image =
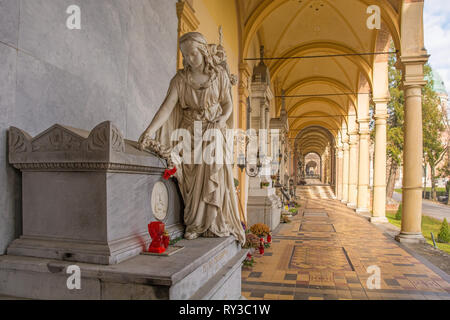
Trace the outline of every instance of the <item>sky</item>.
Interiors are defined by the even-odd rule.
[[[425,46],[428,52],[431,56],[429,61],[433,69],[438,71],[444,82],[448,93],[450,93],[450,0],[425,0],[424,19],[424,28]]]

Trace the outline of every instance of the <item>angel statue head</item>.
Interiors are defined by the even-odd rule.
[[[197,32],[190,32],[183,35],[180,39],[180,47],[183,57],[183,64],[185,69],[195,69],[203,67],[203,72],[210,73],[214,72],[215,68],[213,60],[211,54],[208,50],[208,44],[204,36]]]
[[[223,68],[227,73],[233,85],[235,84],[235,76],[230,74],[229,68],[227,64],[227,58],[226,53],[222,45],[209,44],[203,35],[198,32],[189,32],[180,37],[180,47],[183,57],[183,65],[186,70],[202,68],[202,72],[212,75],[218,73],[219,66]]]

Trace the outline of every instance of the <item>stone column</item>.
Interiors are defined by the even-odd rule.
[[[271,156],[270,141],[270,136],[269,132],[270,126],[270,120],[271,122],[269,106],[267,103],[265,106],[265,127],[268,133],[267,134],[267,144],[266,148],[267,152],[266,156],[269,157]]]
[[[239,98],[238,114],[239,124],[239,128],[244,130],[250,129],[250,117],[251,111],[247,110],[249,106],[247,104],[247,100],[249,96],[249,80],[251,73],[251,71],[247,63],[244,62],[239,65],[239,84],[238,88]],[[246,222],[247,220],[247,202],[249,190],[248,186],[249,186],[248,176],[244,170],[238,172],[239,185],[237,189],[239,190],[239,197],[238,201],[240,201],[239,208],[241,210]]]
[[[358,169],[358,140],[359,136],[358,136],[357,132],[350,132],[349,145],[350,150],[349,151],[349,160],[348,195],[348,201],[347,206],[351,208],[356,208],[357,198]]]
[[[267,148],[267,140],[263,140],[268,137],[266,129],[267,129],[266,114],[266,108],[270,106],[270,102],[273,98],[273,94],[270,88],[270,75],[267,67],[264,63],[263,58],[260,63],[254,66],[252,75],[251,86],[251,96],[252,116],[251,123],[252,129],[255,129],[259,135],[258,144],[260,151],[260,157],[262,164],[261,172],[257,176],[249,178],[249,192],[247,206],[248,225],[250,226],[256,223],[264,223],[272,230],[276,228],[280,222],[280,215],[281,209],[280,200],[276,193],[275,188],[262,186],[261,182],[270,182],[270,166],[269,159],[264,157],[269,156]],[[263,48],[261,48],[261,59],[263,56]],[[258,151],[254,150],[255,157]],[[253,168],[256,169],[253,163]]]
[[[428,58],[410,59],[402,58],[402,63],[404,66],[404,78],[403,87],[405,94],[404,142],[403,161],[402,223],[401,232],[396,238],[397,241],[402,242],[416,243],[425,241],[421,231],[422,205],[422,164],[423,160],[422,119],[422,89],[425,84],[423,80],[423,65]]]
[[[332,149],[331,164],[331,183],[335,193],[335,197],[333,198],[336,198],[337,190],[337,158],[338,152],[336,147],[333,147]]]
[[[343,177],[342,182],[343,180],[342,189],[342,197],[341,202],[346,203],[348,203],[348,193],[349,189],[348,185],[349,181],[349,146],[348,142],[349,140],[347,134],[343,139],[343,168],[342,173]]]
[[[266,120],[265,119],[266,113],[265,109],[266,111],[265,99],[263,99],[260,104],[260,119],[259,129],[267,129],[265,128],[266,124]]]
[[[343,192],[343,187],[342,180],[343,176],[342,172],[343,168],[343,160],[344,154],[343,147],[339,146],[337,150],[337,154],[336,169],[337,173],[336,178],[337,198],[339,200],[343,200],[342,190]]]
[[[356,213],[369,213],[369,196],[368,192],[369,182],[369,139],[370,141],[369,132],[369,119],[359,119],[359,148],[358,185],[357,208]]]
[[[282,142],[280,147],[281,157],[282,155],[281,159],[279,171],[279,181],[283,186],[285,179],[284,180],[285,165],[284,152],[285,148],[286,140],[285,134],[282,138]]]
[[[385,215],[386,203],[386,129],[387,109],[388,98],[374,98],[373,100],[375,104],[375,135],[374,168],[374,180],[373,203],[373,211],[370,220],[372,222],[388,222]]]
[[[298,152],[295,148],[294,150],[294,184],[297,185],[298,183]]]

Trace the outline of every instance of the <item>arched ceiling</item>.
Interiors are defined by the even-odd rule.
[[[243,24],[243,58],[257,58],[257,47],[264,44],[266,57],[296,57],[363,53],[377,51],[381,37],[386,40],[379,30],[370,30],[366,24],[369,15],[367,11],[368,6],[375,4],[380,7],[384,34],[390,34],[396,46],[399,50],[399,16],[402,0],[246,0],[238,0]],[[349,122],[348,114],[358,114],[356,93],[360,87],[361,78],[368,82],[368,90],[372,90],[372,72],[376,55],[353,55],[344,57],[265,60],[269,68],[275,92],[279,95],[283,88],[288,96],[295,95],[302,97],[287,97],[286,101],[291,139],[296,138],[306,128],[325,128],[329,134],[327,138],[329,142],[336,138],[341,127]],[[317,139],[313,147],[303,143],[304,147],[323,151],[324,145],[322,139]],[[280,97],[275,104],[275,113],[280,114]],[[316,96],[323,93],[331,95],[324,97]]]
[[[312,168],[310,167],[315,168],[319,165],[315,162],[317,161],[310,160],[306,165],[306,168]]]
[[[322,155],[327,147],[333,148],[335,144],[335,140],[334,135],[330,131],[319,125],[312,125],[310,126],[304,127],[301,131],[297,133],[295,138],[294,145],[294,150],[299,153],[305,155],[311,152],[317,153],[318,155]]]

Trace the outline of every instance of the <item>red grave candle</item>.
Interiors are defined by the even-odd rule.
[[[149,233],[152,239],[152,241],[148,249],[148,252],[155,253],[161,253],[165,252],[166,248],[164,245],[163,238],[165,227],[164,223],[160,222],[151,222],[148,226]]]
[[[260,254],[264,254],[264,238],[260,238],[260,243],[259,252]]]

